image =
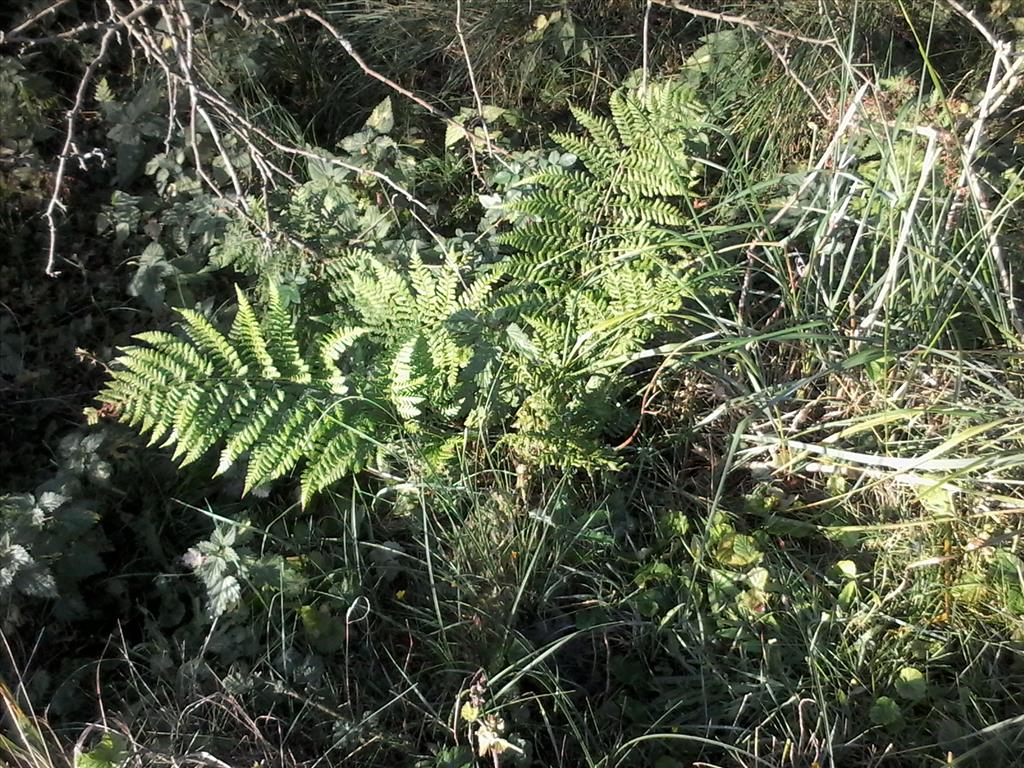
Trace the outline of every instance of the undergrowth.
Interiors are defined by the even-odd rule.
[[[1022,244],[1018,58],[1012,47],[1024,10],[1004,1],[969,11],[955,2],[723,4],[584,2],[566,4],[387,2],[209,4],[182,0],[145,14],[110,5],[109,27],[65,3],[9,32],[0,64],[0,211],[13,258],[1,268],[0,364],[5,436],[0,504],[1,761],[16,767],[411,765],[426,768],[490,766],[898,766],[1018,764],[1024,699],[1024,597],[1019,522],[1024,445],[1018,257]],[[108,59],[88,70],[106,28],[121,30]],[[68,108],[80,119],[71,149],[59,149]],[[66,65],[85,79],[76,113]],[[67,164],[55,190],[45,161]],[[48,223],[57,241],[81,247],[47,251]],[[48,254],[61,274],[43,277]]]

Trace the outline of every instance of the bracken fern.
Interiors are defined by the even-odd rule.
[[[237,291],[238,311],[227,337],[197,311],[181,310],[185,338],[161,331],[138,334],[141,344],[124,349],[99,400],[117,407],[121,419],[150,437],[150,442],[175,446],[174,455],[184,465],[196,461],[218,444],[222,446],[218,474],[247,454],[246,491],[290,472],[301,460],[307,460],[302,475],[302,501],[363,464],[370,445],[366,431],[366,416],[349,396],[345,377],[331,362],[350,338],[337,332],[322,336],[312,354],[302,355],[290,316],[277,295],[272,293],[262,323],[242,291]]]
[[[651,83],[645,91],[622,89],[611,96],[609,119],[578,108],[572,111],[587,135],[554,134],[555,142],[578,158],[583,168],[546,170],[532,178],[537,189],[507,206],[526,220],[500,239],[517,251],[501,264],[516,290],[503,292],[502,301],[514,308],[530,342],[512,362],[513,376],[525,395],[516,423],[519,432],[509,438],[523,453],[561,463],[582,464],[607,463],[608,455],[594,439],[602,427],[611,425],[622,412],[623,377],[607,363],[640,350],[694,292],[687,269],[693,260],[678,232],[693,224],[693,217],[682,205],[704,172],[698,157],[708,146],[703,108],[692,88],[676,81]]]
[[[611,456],[602,436],[621,431],[628,378],[620,375],[622,363],[643,348],[696,291],[689,275],[690,258],[678,233],[693,219],[679,205],[703,174],[695,153],[707,144],[701,106],[690,88],[673,82],[653,84],[643,93],[623,89],[611,98],[611,119],[575,110],[587,137],[556,134],[555,141],[582,161],[582,170],[545,172],[536,177],[534,190],[509,206],[523,221],[501,239],[516,250],[494,266],[465,270],[447,254],[430,249],[435,264],[427,264],[412,243],[399,256],[359,247],[325,261],[316,288],[326,293],[328,315],[312,317],[300,330],[273,289],[261,320],[241,290],[233,326],[225,336],[201,313],[182,309],[184,337],[161,331],[137,335],[141,344],[124,349],[100,401],[118,407],[122,420],[174,449],[174,457],[187,465],[220,446],[219,473],[244,460],[246,491],[293,472],[300,464],[303,502],[342,477],[362,468],[373,453],[392,451],[403,435],[415,434],[427,460],[467,428],[485,431],[502,425],[515,455],[534,464],[584,468],[610,464]]]
[[[242,291],[236,289],[238,310],[226,337],[202,313],[180,309],[184,338],[165,331],[138,334],[139,345],[125,348],[115,363],[113,376],[97,399],[117,408],[121,419],[158,443],[174,447],[174,457],[186,466],[220,445],[219,475],[247,456],[245,491],[287,475],[301,463],[302,503],[337,480],[360,469],[374,451],[401,431],[419,432],[441,420],[465,417],[475,409],[472,375],[489,349],[475,332],[477,313],[487,302],[491,284],[484,278],[467,287],[454,266],[430,268],[414,257],[408,276],[368,254],[351,254],[331,265],[338,300],[346,313],[325,330],[317,329],[303,350],[297,328],[278,295],[273,291],[261,320]]]

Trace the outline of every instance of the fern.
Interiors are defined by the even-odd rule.
[[[498,350],[493,332],[489,325],[498,273],[482,271],[471,279],[452,263],[430,266],[414,251],[404,270],[368,252],[353,252],[328,266],[332,303],[344,309],[344,321],[364,330],[374,344],[367,365],[387,371],[381,396],[389,400],[407,421],[415,421],[423,415],[422,404],[429,400],[431,416],[479,425],[484,418],[482,394],[476,378],[479,371],[494,363]]]
[[[703,175],[697,155],[706,150],[702,108],[692,90],[675,83],[652,84],[644,94],[621,90],[612,97],[609,117],[574,110],[585,135],[555,134],[555,140],[578,160],[574,167],[550,166],[532,179],[532,189],[506,206],[521,223],[500,240],[515,251],[491,266],[480,266],[481,253],[468,254],[475,270],[456,265],[453,253],[409,239],[355,248],[332,234],[349,197],[308,185],[293,200],[302,238],[322,244],[302,306],[320,311],[298,328],[277,292],[271,289],[261,317],[240,291],[232,327],[225,334],[199,312],[181,311],[183,333],[149,332],[123,351],[99,400],[117,408],[121,419],[166,447],[185,465],[219,450],[218,474],[243,464],[246,491],[297,471],[301,476],[303,502],[413,434],[429,464],[451,455],[452,438],[468,428],[482,433],[499,428],[518,457],[535,464],[587,467],[614,464],[605,436],[622,430],[629,379],[609,361],[629,359],[670,323],[685,298],[694,294],[682,232],[691,222],[681,203]]]
[[[478,412],[472,373],[491,352],[480,340],[478,314],[488,303],[491,279],[482,279],[464,289],[457,267],[430,268],[415,258],[408,276],[368,254],[352,254],[332,266],[343,315],[325,332],[315,332],[304,350],[297,329],[278,295],[272,292],[261,319],[244,294],[236,288],[238,309],[226,336],[197,311],[181,310],[183,336],[156,331],[137,335],[138,344],[124,349],[115,364],[113,375],[97,399],[116,408],[120,419],[158,443],[174,448],[173,457],[188,466],[219,446],[218,475],[244,461],[246,492],[300,468],[303,504],[337,480],[362,468],[377,446],[395,440],[399,431],[418,432],[440,421]]]
[[[590,135],[553,134],[553,138],[563,149],[576,155],[584,168],[568,170],[559,168],[545,171],[533,178],[537,191],[510,204],[509,210],[529,216],[527,222],[502,238],[520,253],[507,261],[506,270],[521,278],[532,280],[545,287],[570,285],[584,276],[584,270],[615,270],[625,267],[658,271],[681,256],[672,229],[686,226],[691,217],[677,204],[679,199],[687,196],[702,175],[702,165],[696,157],[707,149],[703,109],[691,88],[674,82],[652,84],[644,94],[621,90],[611,96],[611,119],[576,108],[572,113]]]
[[[534,191],[508,205],[509,211],[526,216],[524,222],[501,239],[516,250],[501,267],[513,280],[499,300],[518,314],[519,350],[524,353],[511,359],[511,374],[524,399],[516,420],[517,434],[505,438],[521,452],[545,462],[583,466],[610,463],[610,456],[598,440],[601,430],[615,424],[622,411],[623,377],[608,377],[605,363],[639,350],[694,291],[687,274],[691,258],[680,245],[678,231],[688,226],[692,219],[679,205],[701,177],[702,165],[694,156],[707,151],[703,109],[691,88],[676,82],[652,84],[644,94],[621,90],[612,95],[609,118],[578,109],[572,111],[587,135],[555,134],[553,138],[565,150],[577,156],[582,168],[546,170],[533,178]]]
[[[184,338],[165,332],[144,333],[136,337],[141,344],[123,349],[111,378],[97,399],[116,407],[122,420],[157,442],[174,447],[174,455],[184,466],[197,460],[220,444],[219,475],[247,456],[246,491],[291,472],[301,462],[306,462],[302,477],[302,503],[343,475],[361,468],[371,448],[370,439],[353,437],[366,417],[366,405],[340,395],[344,389],[334,362],[354,336],[336,331],[321,338],[309,355],[301,352],[292,320],[275,293],[261,321],[244,295],[238,290],[238,312],[226,337],[199,313],[182,309]]]

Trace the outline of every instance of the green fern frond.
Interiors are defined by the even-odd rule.
[[[305,500],[324,487],[327,476],[336,479],[344,475],[344,468],[326,466],[318,448],[333,443],[343,431],[351,443],[351,435],[339,418],[324,419],[325,411],[338,415],[339,372],[335,364],[364,334],[366,329],[343,327],[326,334],[310,360],[301,353],[293,323],[279,297],[272,294],[261,322],[246,297],[239,292],[238,308],[231,332],[226,338],[206,318],[194,311],[181,311],[184,337],[156,331],[135,337],[140,344],[123,349],[114,364],[112,377],[97,399],[118,406],[121,420],[157,440],[173,446],[173,457],[184,465],[197,461],[217,445],[222,445],[217,475],[226,471],[246,455],[245,486],[246,492],[289,473],[304,461],[318,467],[311,476],[317,488],[304,491]]]
[[[500,426],[509,448],[534,463],[590,468],[611,465],[607,436],[622,417],[623,379],[611,374],[609,360],[628,358],[664,329],[693,290],[687,279],[696,256],[686,250],[693,209],[683,204],[704,174],[698,155],[706,149],[704,110],[692,90],[678,84],[651,83],[645,93],[619,91],[611,100],[609,117],[574,109],[582,134],[555,134],[556,143],[579,159],[574,168],[552,168],[529,178],[507,208],[519,224],[498,239],[512,251],[496,264],[453,239],[452,252],[410,239],[351,249],[349,237],[317,237],[317,242],[332,243],[299,307],[317,307],[301,331],[278,293],[271,288],[260,310],[238,289],[235,316],[226,334],[198,311],[181,311],[181,333],[150,332],[122,350],[98,399],[117,408],[120,419],[157,444],[166,445],[183,465],[219,453],[217,473],[238,472],[247,492],[291,473],[300,477],[302,504],[398,445],[424,446],[430,466],[451,457],[455,434]],[[347,206],[310,188],[295,199],[294,216],[344,235],[351,223],[338,222]]]
[[[319,339],[318,345],[321,368],[320,372],[323,377],[329,381],[333,392],[337,394],[346,394],[348,390],[346,378],[336,365],[339,359],[343,357],[345,353],[352,349],[358,340],[369,333],[368,328],[360,327],[341,326],[328,333]]]
[[[427,343],[422,336],[418,335],[409,340],[400,347],[393,359],[391,367],[391,400],[400,416],[410,422],[422,414],[420,406],[427,398],[427,384],[433,368],[427,349]]]
[[[193,310],[183,309],[178,311],[186,321],[185,331],[195,346],[197,352],[203,355],[213,363],[215,373],[226,378],[245,374],[246,368],[234,347],[205,317]]]
[[[513,341],[517,354],[510,356],[510,376],[522,398],[508,443],[540,463],[598,466],[608,459],[596,437],[601,425],[614,421],[622,389],[621,379],[606,375],[604,361],[624,357],[641,349],[659,328],[664,328],[692,289],[684,278],[692,257],[681,244],[693,218],[680,204],[704,173],[698,154],[706,149],[704,110],[692,89],[678,82],[650,83],[645,93],[620,89],[610,100],[610,119],[577,109],[573,113],[585,133],[553,135],[562,149],[579,157],[582,168],[548,170],[529,179],[533,190],[506,207],[523,215],[518,225],[499,240],[514,250],[499,267],[511,282],[496,298],[495,306],[513,313],[521,327]]]
[[[249,369],[259,371],[262,378],[280,378],[281,374],[274,365],[274,361],[268,350],[258,320],[252,307],[244,293],[236,286],[236,296],[238,304],[237,313],[227,340],[238,352],[239,356]]]
[[[463,290],[457,299],[457,310],[452,316],[464,317],[464,312],[480,312],[489,307],[495,288],[502,276],[496,269],[482,273],[478,272],[472,283]]]
[[[605,118],[598,116],[587,110],[573,106],[571,111],[575,119],[588,133],[593,143],[603,151],[616,155],[621,151],[621,144],[618,132],[613,122]]]
[[[311,381],[310,369],[300,352],[292,320],[276,289],[270,293],[267,309],[262,326],[265,342],[274,370],[282,378],[298,383],[306,383]]]
[[[233,411],[235,419],[220,456],[219,466],[215,474],[220,474],[226,471],[243,455],[251,449],[264,435],[268,426],[275,418],[280,410],[290,406],[291,402],[284,389],[272,389],[260,398],[253,388],[246,388],[242,397],[238,397]]]
[[[599,178],[608,178],[615,173],[621,162],[621,151],[608,149],[592,141],[566,133],[554,133],[551,137],[562,149],[575,155],[584,165],[590,173]]]
[[[333,417],[326,414],[323,429],[324,438],[316,440],[316,449],[311,454],[302,475],[301,484],[301,494],[302,504],[306,505],[314,496],[342,478],[360,471],[365,463],[368,443],[352,428],[331,429],[329,422]]]
[[[268,429],[254,446],[250,454],[245,481],[246,492],[289,473],[307,453],[310,442],[310,436],[317,424],[321,410],[311,397],[300,396],[287,411],[279,411]]]

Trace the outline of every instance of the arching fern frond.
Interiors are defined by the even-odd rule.
[[[575,168],[547,170],[530,179],[535,189],[509,204],[509,209],[523,216],[518,226],[500,239],[515,250],[500,265],[511,286],[498,298],[499,305],[516,309],[522,341],[533,353],[509,358],[510,376],[524,396],[514,424],[518,431],[506,441],[541,461],[599,463],[602,453],[596,433],[622,410],[623,379],[604,375],[604,361],[626,357],[642,348],[693,292],[686,277],[693,257],[687,252],[685,231],[693,227],[692,212],[683,203],[704,174],[700,155],[708,153],[703,106],[690,86],[672,81],[649,84],[644,92],[623,89],[612,94],[609,118],[576,108],[572,111],[585,134],[553,134],[554,141],[581,161]]]
[[[339,328],[323,337],[315,354],[308,359],[301,353],[293,322],[276,294],[272,295],[263,318],[259,319],[246,297],[238,291],[238,309],[230,333],[224,337],[207,318],[191,310],[180,311],[184,338],[165,332],[140,333],[137,345],[124,348],[115,363],[112,377],[97,399],[116,407],[123,421],[175,449],[172,455],[184,465],[196,461],[221,444],[218,475],[246,456],[245,487],[247,491],[293,471],[302,461],[307,463],[301,479],[304,503],[333,480],[360,467],[369,451],[366,441],[356,439],[345,423],[365,409],[358,400],[341,398],[345,387],[335,362],[362,334],[362,329]],[[325,455],[330,457],[331,466],[324,466]]]
[[[219,451],[218,474],[238,467],[248,490],[289,474],[300,475],[303,503],[374,457],[389,462],[397,446],[435,446],[430,463],[449,455],[452,438],[470,432],[507,435],[502,443],[530,462],[573,466],[605,466],[630,397],[630,381],[612,369],[671,326],[671,319],[694,290],[689,278],[693,250],[704,249],[707,229],[694,236],[693,207],[685,204],[704,172],[700,156],[707,153],[703,106],[687,85],[651,82],[645,92],[621,90],[612,97],[608,117],[575,109],[583,134],[555,134],[570,167],[552,163],[506,200],[517,226],[500,239],[514,251],[495,264],[489,242],[479,255],[458,246],[409,238],[387,241],[333,237],[319,256],[301,306],[314,309],[300,332],[277,292],[269,290],[259,311],[240,290],[233,322],[226,333],[198,311],[181,311],[181,333],[144,333],[120,353],[100,400],[115,407],[121,419],[157,443],[170,447],[183,465]]]
[[[380,444],[389,442],[402,432],[411,433],[483,412],[473,378],[496,354],[481,316],[487,313],[495,276],[487,276],[468,284],[456,266],[431,267],[414,257],[408,271],[402,271],[378,258],[365,255],[351,258],[338,277],[338,316],[328,328],[314,327],[303,345],[291,316],[276,293],[272,292],[261,318],[240,290],[235,318],[227,336],[200,312],[181,310],[181,335],[164,332],[143,333],[115,359],[112,376],[97,399],[115,407],[123,421],[173,450],[173,457],[184,465],[197,461],[219,446],[218,475],[243,462],[246,491],[297,471],[301,472],[303,503],[334,481],[359,469]]]
[[[526,222],[501,238],[519,252],[507,260],[506,268],[511,274],[528,275],[538,264],[557,265],[539,280],[542,286],[557,289],[578,278],[582,269],[593,268],[595,261],[615,261],[624,256],[634,259],[637,244],[647,245],[637,268],[660,261],[676,262],[681,254],[671,229],[685,227],[691,216],[678,205],[704,173],[698,154],[708,151],[703,109],[693,89],[672,81],[650,84],[645,92],[617,90],[610,101],[611,120],[577,108],[572,113],[588,133],[580,136],[558,132],[552,137],[564,150],[577,156],[586,170],[550,169],[532,178],[537,190],[511,203],[509,209],[527,216]]]

